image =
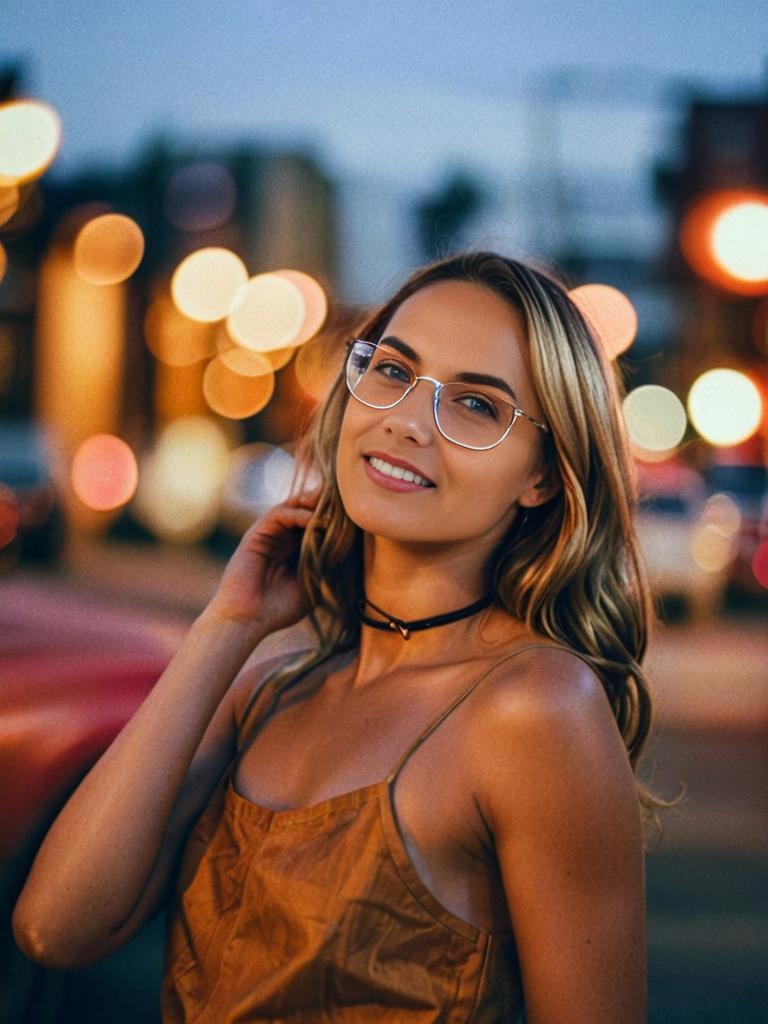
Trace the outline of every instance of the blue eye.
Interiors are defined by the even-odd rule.
[[[389,378],[409,382],[411,375],[408,368],[397,362],[392,360],[382,360],[376,364],[376,371]]]
[[[468,410],[481,416],[488,416],[494,419],[498,419],[498,413],[494,404],[488,399],[480,395],[472,394],[465,394],[458,400],[464,403],[468,403],[465,406]]]

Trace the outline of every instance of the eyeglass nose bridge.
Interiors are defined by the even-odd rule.
[[[438,413],[439,396],[445,385],[436,379],[426,375],[419,375],[414,377],[403,394],[390,408],[400,405],[415,389],[419,381],[424,380],[429,381],[433,386],[433,395],[432,406],[435,425],[442,435],[443,432],[439,422]]]

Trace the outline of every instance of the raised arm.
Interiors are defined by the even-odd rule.
[[[477,791],[479,802],[494,837],[519,955],[524,989],[527,1024],[571,1024],[587,1020],[592,1024],[646,1024],[646,959],[644,862],[641,820],[629,758],[599,679],[585,664],[568,652],[538,650],[516,658],[489,692],[477,721],[485,742],[484,756],[478,759]]]
[[[244,690],[253,690],[270,666],[256,656],[246,668],[246,662],[264,637],[299,620],[307,609],[292,567],[301,530],[309,525],[316,494],[278,505],[246,533],[223,574],[216,596],[192,626],[176,654],[142,705],[77,788],[49,830],[15,909],[13,923],[15,938],[27,956],[53,967],[79,967],[103,957],[125,942],[157,910],[188,828],[201,811],[235,750],[235,705]]]

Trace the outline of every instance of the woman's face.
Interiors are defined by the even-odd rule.
[[[336,462],[338,486],[348,516],[365,532],[405,543],[472,543],[488,550],[502,538],[521,505],[538,505],[552,494],[541,483],[545,476],[541,458],[544,432],[520,416],[505,440],[490,450],[471,450],[450,442],[438,431],[433,414],[434,386],[422,380],[401,403],[391,409],[372,409],[349,396],[340,432]],[[543,414],[531,381],[524,324],[519,313],[491,290],[465,281],[446,281],[428,285],[406,300],[394,313],[380,340],[394,337],[408,345],[419,357],[418,363],[396,357],[412,366],[417,375],[427,375],[445,383],[457,380],[462,372],[489,373],[507,382],[517,398],[516,404],[533,418],[543,422]],[[394,490],[389,477],[381,477],[369,462],[370,454],[407,463],[435,486]]]

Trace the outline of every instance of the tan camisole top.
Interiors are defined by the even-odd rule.
[[[233,785],[234,764],[198,821],[186,846],[169,921],[161,1010],[166,1024],[205,1022],[224,1024],[289,1021],[303,1024],[397,1022],[408,1024],[516,1024],[524,1019],[522,986],[513,935],[487,931],[456,916],[435,898],[418,876],[400,833],[393,802],[394,781],[411,755],[496,666],[527,649],[554,644],[527,644],[486,669],[412,744],[385,779],[301,809],[274,811],[241,796]]]

